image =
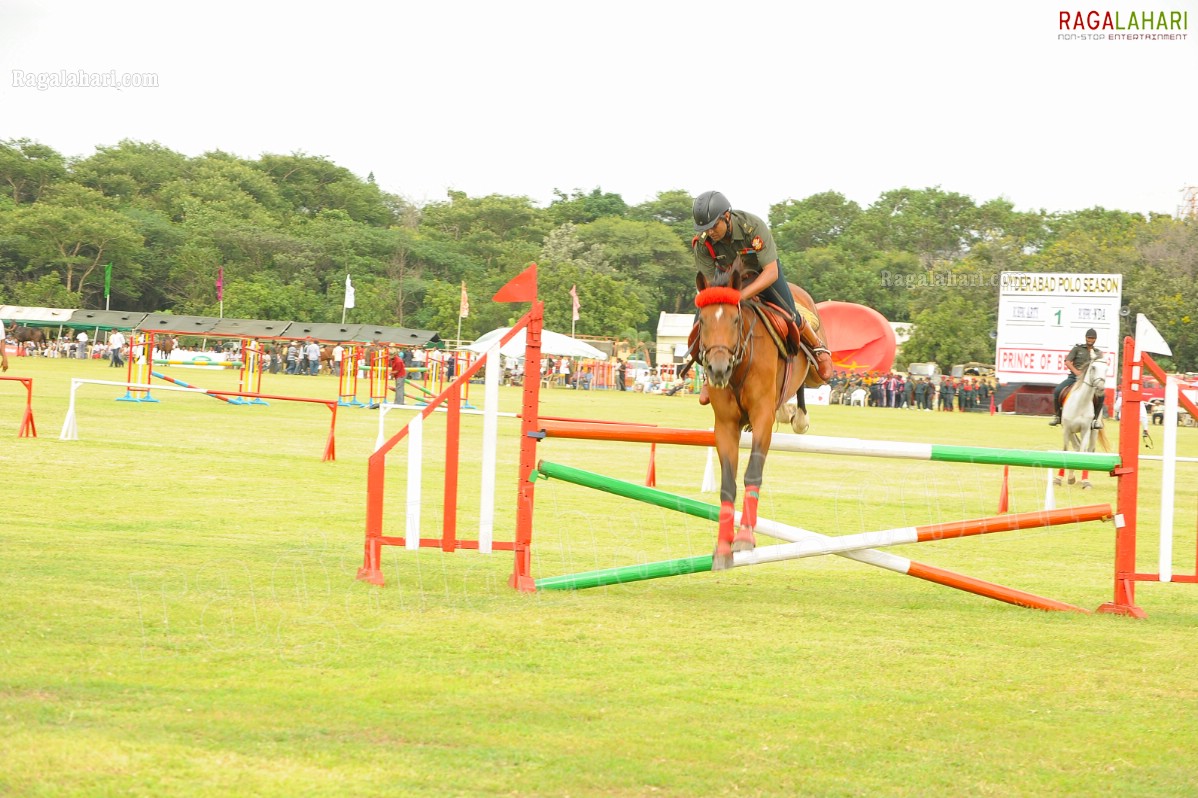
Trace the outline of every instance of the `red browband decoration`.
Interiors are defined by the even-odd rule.
[[[725,304],[736,305],[740,303],[740,290],[729,287],[710,287],[701,291],[697,296],[695,302],[696,306],[700,308],[713,304]]]

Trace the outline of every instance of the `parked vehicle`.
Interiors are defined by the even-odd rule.
[[[626,385],[630,386],[634,386],[638,384],[643,385],[648,382],[652,374],[652,369],[647,361],[636,359],[630,359],[626,361]]]
[[[933,362],[926,362],[924,363],[909,363],[907,373],[912,377],[916,377],[923,378],[935,385],[939,385],[942,377],[942,372],[938,364]]]

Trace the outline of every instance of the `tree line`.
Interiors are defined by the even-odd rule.
[[[300,153],[246,159],[217,151],[190,158],[154,142],[125,141],[73,159],[28,138],[0,141],[0,303],[91,308],[104,307],[104,265],[113,263],[110,302],[115,309],[217,315],[216,269],[224,269],[224,316],[334,322],[341,319],[346,274],[351,274],[357,299],[348,320],[436,330],[445,338],[457,337],[462,282],[471,298],[469,316],[460,321],[463,339],[512,323],[520,309],[485,301],[506,281],[535,260],[549,329],[570,330],[574,285],[582,303],[576,333],[642,342],[652,338],[659,312],[691,312],[694,275],[690,193],[671,188],[636,206],[603,189],[559,191],[545,208],[522,196],[471,197],[452,190],[444,200],[417,206],[324,158]],[[1198,370],[1198,338],[1193,287],[1198,267],[1198,220],[1094,208],[1068,212],[1018,211],[1003,197],[979,202],[965,195],[932,187],[889,190],[865,207],[833,191],[778,202],[766,210],[786,274],[817,298],[862,303],[915,328],[902,353],[906,361],[992,361],[1001,271],[1121,273],[1128,321],[1143,311],[1174,347],[1173,368]]]

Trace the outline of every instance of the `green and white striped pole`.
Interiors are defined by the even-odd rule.
[[[828,554],[835,554],[1012,604],[1047,610],[1086,611],[1081,608],[873,550],[869,547],[904,544],[1111,518],[1113,512],[1108,504],[999,516],[973,520],[900,528],[835,537],[830,537],[760,518],[757,531],[792,542],[734,554],[734,567]],[[554,478],[714,521],[718,520],[719,507],[644,486],[543,460],[531,477]],[[584,589],[712,570],[712,555],[703,555],[538,579],[534,583],[538,590]]]
[[[1120,458],[1117,453],[1101,453],[1010,449],[887,441],[782,433],[772,435],[770,451],[784,451],[977,464],[988,464],[1101,471],[1110,471],[1119,466]],[[549,437],[705,446],[714,446],[714,431],[569,422],[541,421],[542,430]],[[741,448],[751,448],[751,433],[744,433],[740,442]]]

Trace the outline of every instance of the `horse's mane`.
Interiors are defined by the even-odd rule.
[[[726,287],[732,284],[733,275],[739,273],[743,279],[745,275],[745,271],[741,255],[737,254],[733,262],[728,269],[721,271],[718,267],[715,271],[714,279],[709,284],[714,287]]]
[[[728,287],[731,283],[732,280],[733,268],[726,271],[719,271],[717,268],[714,278],[710,283],[710,286],[715,287]]]

